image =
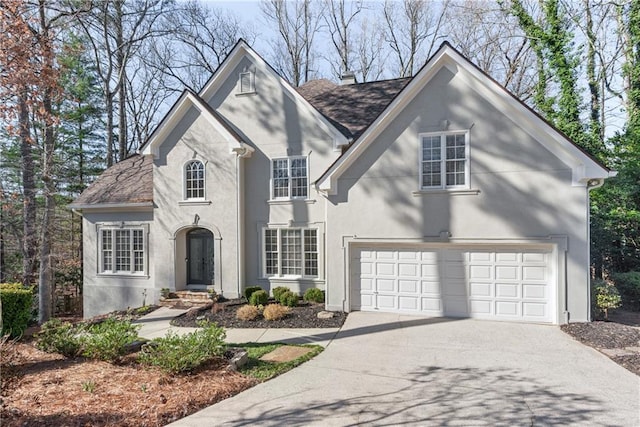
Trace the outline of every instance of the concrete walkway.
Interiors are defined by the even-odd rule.
[[[273,342],[281,342],[291,344],[316,344],[326,347],[340,329],[336,328],[298,329],[267,328],[253,328],[249,329],[226,329],[226,343],[237,343],[256,342],[260,343]],[[165,336],[169,330],[179,334],[194,332],[197,328],[174,327],[170,325],[171,319],[186,312],[186,310],[162,307],[135,321],[142,326],[138,335],[144,338],[151,339]]]
[[[170,426],[293,426],[414,425],[427,426],[450,425],[478,426],[579,425],[640,426],[640,379],[596,351],[577,342],[553,326],[468,320],[428,319],[380,313],[355,312],[349,315],[344,326],[336,335],[317,333],[314,339],[330,340],[326,350],[311,361],[278,377],[176,422]]]

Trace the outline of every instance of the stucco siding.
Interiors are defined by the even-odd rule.
[[[568,240],[567,269],[570,297],[568,302],[572,320],[588,319],[587,297],[588,283],[586,188],[572,186],[571,169],[514,123],[509,117],[496,109],[447,69],[443,68],[343,174],[338,181],[338,194],[329,198],[328,219],[330,234],[327,244],[330,292],[329,305],[339,307],[346,303],[348,256],[344,238],[367,239],[395,239],[399,242],[434,241],[448,235],[448,242],[484,242],[497,244],[510,241],[544,239],[552,235],[566,236]],[[470,193],[420,191],[420,145],[419,134],[442,131],[445,119],[449,131],[468,131],[470,150]]]

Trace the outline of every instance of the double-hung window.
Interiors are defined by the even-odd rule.
[[[289,228],[272,228],[264,230],[264,274],[267,276],[274,276],[283,277],[287,276],[306,277],[318,277],[318,229]]]
[[[130,228],[101,228],[99,234],[100,241],[99,246],[100,265],[98,270],[102,274],[143,274],[146,270],[146,246],[145,231],[143,227],[132,227]]]
[[[204,199],[205,195],[205,166],[201,161],[195,160],[191,160],[185,166],[184,176],[185,184],[185,199],[189,200],[196,199]]]
[[[289,158],[272,159],[272,199],[306,199],[308,195],[308,178],[307,157],[289,157]]]
[[[421,160],[420,181],[422,189],[465,188],[469,187],[469,163],[468,132],[448,132],[440,134],[424,134],[420,135],[421,143]]]

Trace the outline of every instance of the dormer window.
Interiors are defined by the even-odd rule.
[[[239,93],[243,94],[246,93],[255,93],[255,76],[253,72],[242,72],[239,76]]]
[[[185,166],[185,199],[189,200],[198,199],[204,199],[205,195],[205,168],[203,163],[198,160],[191,160]]]

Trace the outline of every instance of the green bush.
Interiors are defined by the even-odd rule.
[[[303,298],[305,301],[309,301],[319,303],[324,303],[325,301],[325,296],[324,291],[321,290],[317,288],[311,288],[304,292]]]
[[[250,300],[251,296],[254,292],[260,291],[263,289],[259,286],[250,286],[252,287],[247,287],[244,292],[245,297],[247,300],[248,301]]]
[[[214,324],[199,324],[203,328],[182,336],[170,330],[165,337],[156,339],[144,346],[137,359],[144,364],[158,367],[165,372],[173,374],[191,371],[212,358],[221,355],[225,349],[224,340],[226,335],[224,329]]]
[[[13,337],[17,337],[21,336],[28,325],[31,315],[33,296],[31,291],[22,287],[20,284],[10,283],[0,285],[0,298],[2,306],[2,335],[9,335]]]
[[[129,321],[124,321],[112,319],[108,319],[98,324],[88,327],[88,333],[85,337],[83,355],[90,358],[113,362],[117,362],[126,352],[126,345],[135,341],[138,337],[137,332],[141,325],[134,325]]]
[[[82,352],[83,348],[83,327],[74,327],[70,322],[63,322],[58,319],[53,319],[43,324],[39,333],[35,335],[36,339],[36,347],[41,350],[52,353],[58,353],[71,358],[79,356]]]
[[[612,278],[620,294],[622,300],[622,304],[625,308],[636,311],[640,311],[640,272],[636,271],[624,273],[617,273],[612,275]]]
[[[299,301],[299,297],[296,293],[289,291],[290,292],[286,292],[281,295],[281,304],[282,304],[289,307],[295,307],[297,306]]]
[[[617,308],[621,305],[621,299],[618,291],[615,286],[612,285],[603,281],[593,281],[591,285],[592,287],[592,302],[595,307],[596,315],[604,314],[604,320],[608,319],[609,310]]]
[[[267,292],[263,290],[259,290],[252,293],[249,299],[249,303],[254,306],[265,305],[268,301],[269,297]]]
[[[286,292],[290,292],[290,289],[287,287],[281,286],[273,289],[272,292],[273,296],[276,301],[281,302],[281,295]]]

